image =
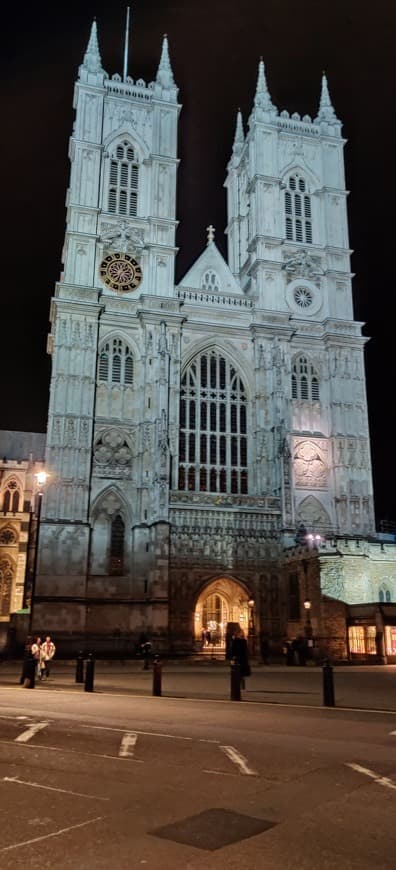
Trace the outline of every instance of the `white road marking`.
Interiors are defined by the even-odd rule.
[[[212,774],[224,776],[235,776],[238,774],[231,774],[227,772],[216,770],[207,769],[203,769],[203,771],[202,772],[210,774]]]
[[[111,755],[88,752],[82,752],[82,751],[67,747],[60,747],[28,743],[23,748],[28,750],[32,749],[46,751],[51,751],[63,753],[71,753],[92,758],[93,757],[110,759],[117,762],[121,760],[118,755]],[[14,745],[15,741],[3,740],[3,738],[0,742],[3,745]],[[141,760],[132,758],[131,761],[135,763],[145,763]]]
[[[387,777],[382,776],[373,771],[358,764],[350,763],[346,763],[346,766],[348,766],[357,772],[361,773],[373,779],[377,783],[393,790],[396,790],[396,783],[395,783]]]
[[[134,733],[138,735],[143,735],[173,739],[191,741],[193,740],[193,738],[184,736],[174,735],[157,732],[150,732],[138,730],[134,730],[133,734]],[[121,733],[125,733],[125,729],[119,728],[114,728],[107,726],[92,725],[88,725],[82,724],[80,727],[90,729],[104,730],[111,731]]]
[[[221,745],[220,748],[230,759],[234,763],[236,764],[239,769],[243,774],[248,775],[258,776],[258,772],[250,768],[249,768],[247,759],[237,751],[234,747],[230,746]]]
[[[47,727],[49,723],[48,721],[43,721],[45,722],[41,722],[35,723],[30,725],[26,731],[22,732],[19,736],[15,738],[15,742],[25,743],[29,741],[36,733],[43,729]]]
[[[54,832],[43,836],[28,840],[19,842],[12,845],[0,848],[0,852],[5,852],[21,847],[33,844],[50,838],[59,836],[64,833],[77,829],[102,820],[103,817],[98,817],[86,821]]]
[[[138,736],[136,732],[125,732],[122,738],[119,750],[118,755],[122,758],[128,757],[129,758],[133,757],[134,751]]]
[[[32,787],[37,788],[59,792],[76,796],[95,799],[104,801],[108,801],[110,799],[108,797],[104,797],[82,793],[76,793],[76,792],[33,782],[20,780],[18,777],[3,777],[3,782],[12,782],[23,785]]]

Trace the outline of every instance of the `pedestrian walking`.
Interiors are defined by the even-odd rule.
[[[55,655],[56,649],[55,645],[50,636],[47,636],[43,644],[41,644],[40,651],[41,676],[48,679],[50,675],[50,671],[51,663]]]
[[[231,658],[236,660],[239,665],[241,688],[245,690],[245,678],[250,676],[251,672],[249,663],[247,642],[245,638],[243,630],[239,629],[232,641],[231,648]]]

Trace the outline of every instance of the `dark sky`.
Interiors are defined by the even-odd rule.
[[[178,195],[178,279],[186,271],[205,245],[205,228],[211,221],[217,228],[216,242],[225,254],[225,192],[222,187],[233,138],[236,110],[240,105],[246,122],[254,94],[259,56],[263,54],[271,96],[278,108],[316,116],[322,69],[327,72],[331,97],[347,139],[346,160],[351,248],[353,255],[355,317],[365,322],[364,333],[372,338],[365,350],[377,518],[396,519],[393,408],[395,357],[394,317],[396,313],[394,281],[394,246],[396,185],[393,154],[395,125],[394,42],[396,15],[391,0],[367,4],[359,0],[152,0],[137,0],[133,3],[129,74],[152,81],[159,59],[162,34],[168,33],[172,63],[183,106],[180,124]],[[73,121],[72,101],[73,85],[88,39],[92,18],[97,17],[102,62],[109,74],[122,73],[123,39],[126,3],[117,1],[32,3],[23,1],[8,8],[8,19],[3,18],[0,61],[2,88],[1,186],[3,221],[3,260],[0,312],[1,429],[45,431],[50,365],[46,352],[49,303],[59,272],[65,224],[65,196],[69,176],[68,143]]]

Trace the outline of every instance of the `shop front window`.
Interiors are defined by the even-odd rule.
[[[396,626],[385,626],[385,635],[386,655],[391,656],[396,656]]]
[[[351,654],[368,655],[376,655],[376,626],[349,626],[349,646]]]

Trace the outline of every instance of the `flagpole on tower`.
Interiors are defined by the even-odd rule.
[[[130,8],[128,5],[126,15],[125,43],[124,46],[124,56],[123,79],[124,84],[127,78],[128,70],[128,60],[129,38],[129,26],[130,12]]]

